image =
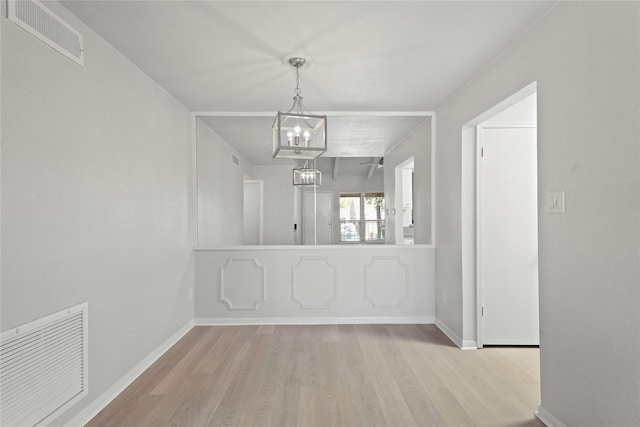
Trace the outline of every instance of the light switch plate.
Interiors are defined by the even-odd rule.
[[[545,199],[545,206],[544,204],[545,213],[560,214],[565,214],[565,191],[559,191],[557,192],[547,192]]]

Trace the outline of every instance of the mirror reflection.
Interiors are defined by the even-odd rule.
[[[329,117],[329,140],[327,152],[315,161],[271,159],[269,134],[271,117],[196,117],[197,228],[198,247],[253,245],[284,245],[427,244],[431,243],[431,116],[392,117]]]

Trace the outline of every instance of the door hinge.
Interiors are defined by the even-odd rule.
[[[482,306],[481,309],[481,315],[483,318],[484,314],[484,306]]]
[[[484,147],[481,147],[481,157],[484,157]]]

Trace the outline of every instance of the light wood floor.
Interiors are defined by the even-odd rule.
[[[330,325],[326,326],[255,326],[195,327],[90,422],[89,426],[325,426],[499,426],[524,427],[545,426],[532,415],[540,401],[539,382],[539,353],[537,348],[487,348],[476,351],[460,351],[433,325]]]

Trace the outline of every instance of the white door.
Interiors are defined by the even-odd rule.
[[[262,228],[263,222],[263,180],[245,180],[244,185],[243,198],[244,202],[243,207],[243,221],[244,227],[243,244],[248,245],[262,245],[263,241],[263,232]]]
[[[481,128],[480,141],[478,204],[479,211],[478,248],[478,266],[480,301],[481,328],[480,345],[539,345],[537,210],[537,140],[535,128]]]
[[[322,244],[332,244],[332,222],[331,218],[332,212],[332,192],[317,192],[309,191],[304,193],[303,222],[303,244],[307,245]]]

